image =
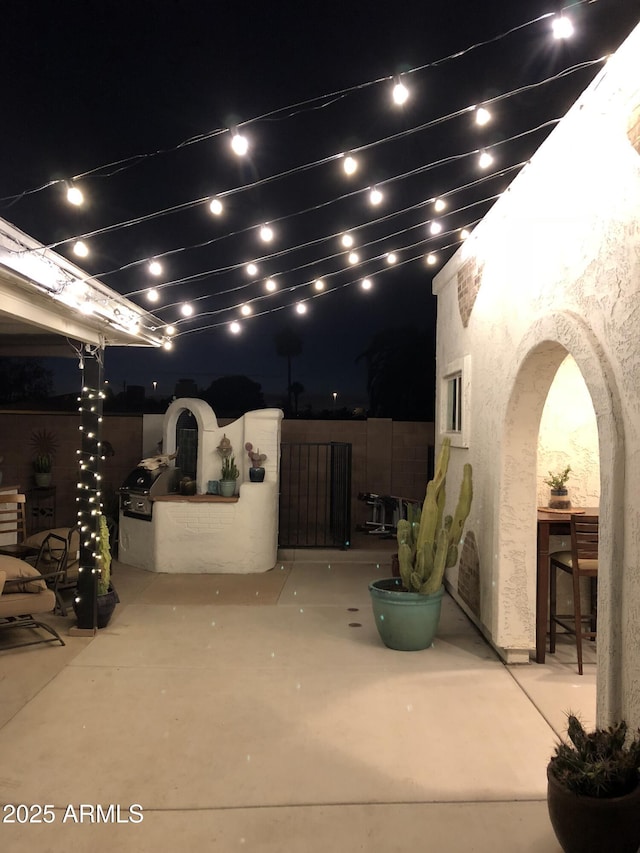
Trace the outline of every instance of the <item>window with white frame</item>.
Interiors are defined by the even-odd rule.
[[[470,360],[470,356],[466,356],[447,365],[441,384],[440,427],[442,433],[450,437],[452,446],[468,447]]]

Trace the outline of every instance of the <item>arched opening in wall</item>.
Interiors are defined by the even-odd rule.
[[[180,414],[176,423],[176,437],[177,463],[182,472],[183,476],[188,477],[192,479],[196,478],[198,454],[198,425],[197,420],[193,413],[186,408]]]
[[[574,511],[599,508],[600,496],[600,475],[598,431],[595,412],[589,391],[575,359],[568,353],[559,366],[548,392],[540,422],[537,452],[537,507],[542,508],[549,506],[550,488],[547,482],[551,475],[570,469],[567,484],[568,498]],[[568,573],[557,572],[557,612],[565,614],[574,612],[572,580]],[[549,553],[570,551],[571,544],[568,526],[562,518],[550,523]],[[558,628],[555,660],[574,664],[576,659],[575,638]],[[591,613],[593,591],[587,577],[581,580],[581,613]],[[595,642],[584,641],[582,645],[585,666],[597,663]]]
[[[599,465],[600,469],[599,500],[600,527],[599,546],[597,672],[597,718],[604,721],[620,718],[622,704],[624,650],[622,640],[622,630],[625,523],[625,448],[622,406],[616,381],[605,352],[592,330],[582,319],[569,312],[558,312],[537,320],[524,336],[514,358],[517,367],[507,403],[500,456],[500,483],[494,579],[491,590],[493,642],[507,651],[522,652],[534,649],[536,640],[537,536],[536,520],[539,497],[538,447],[544,408],[555,377],[568,355],[572,355],[587,388],[597,422]],[[542,649],[546,648],[546,633],[541,629]]]

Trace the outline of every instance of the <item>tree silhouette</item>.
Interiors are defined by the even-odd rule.
[[[305,390],[304,386],[298,382],[293,382],[290,387],[291,393],[293,397],[294,405],[294,413],[297,418],[298,413],[298,409],[299,397]]]
[[[53,372],[44,367],[43,363],[38,359],[31,358],[4,357],[0,359],[0,402],[5,403],[33,400],[42,400],[51,395],[53,384]]]
[[[358,356],[356,361],[365,360],[367,369],[367,390],[369,398],[369,415],[373,417],[389,417],[398,420],[432,420],[434,415],[435,393],[435,342],[430,334],[415,327],[388,328],[376,334],[365,351]]]
[[[291,359],[301,353],[303,348],[302,340],[298,334],[290,328],[283,328],[274,335],[274,339],[276,348],[277,355],[287,359],[287,414],[291,415],[292,407],[292,392],[291,365]]]
[[[221,377],[213,381],[208,388],[202,393],[202,397],[208,402],[216,414],[228,417],[238,417],[247,412],[266,407],[260,384],[243,375],[234,375]]]

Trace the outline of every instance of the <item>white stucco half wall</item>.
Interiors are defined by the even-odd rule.
[[[437,348],[439,413],[448,365],[464,363],[467,388],[465,403],[469,447],[453,447],[449,476],[455,484],[466,461],[474,468],[474,500],[467,528],[474,533],[478,547],[480,590],[479,626],[509,662],[525,662],[534,646],[536,554],[537,454],[541,414],[556,372],[569,353],[575,360],[591,397],[598,430],[601,518],[598,643],[598,721],[624,718],[635,726],[640,725],[640,519],[634,485],[640,476],[640,169],[640,63],[640,30],[638,26],[435,280],[432,287],[438,298]],[[457,595],[456,567],[448,575],[449,588]],[[461,293],[471,283],[472,296]]]

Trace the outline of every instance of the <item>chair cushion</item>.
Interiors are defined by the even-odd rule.
[[[74,560],[80,547],[79,533],[76,527],[72,532],[70,527],[61,528],[63,527],[39,531],[25,538],[23,544],[36,548],[39,548],[49,534],[54,534],[64,539],[68,539],[69,534],[71,532],[69,551],[68,558],[70,562]],[[51,551],[43,553],[42,560],[50,562],[52,558]],[[54,540],[51,546],[51,550],[55,553],[56,545],[61,545]]]
[[[20,592],[9,594],[5,591],[0,597],[0,619],[13,618],[17,617],[47,613],[54,611],[56,604],[56,598],[54,592],[48,588],[43,591],[40,591],[37,595]]]
[[[6,574],[5,583],[10,580],[19,579],[25,579],[24,583],[10,584],[4,588],[3,595],[14,593],[37,593],[47,589],[45,581],[40,577],[40,573],[32,566],[26,562],[17,558],[0,554],[0,570]],[[33,577],[33,581],[28,579]]]

